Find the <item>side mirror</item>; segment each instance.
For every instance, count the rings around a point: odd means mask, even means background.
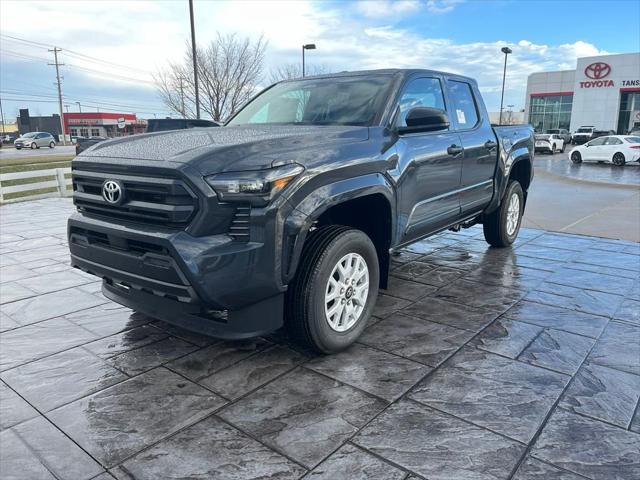
[[[405,119],[407,126],[398,127],[398,134],[409,133],[438,131],[449,129],[450,123],[447,113],[443,110],[435,108],[425,107],[416,107],[409,111]]]

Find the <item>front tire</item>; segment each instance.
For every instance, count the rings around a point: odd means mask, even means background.
[[[520,229],[524,207],[524,193],[519,182],[515,180],[511,180],[508,185],[503,199],[498,209],[486,216],[483,222],[483,229],[485,240],[492,246],[501,248],[510,246],[516,239]]]
[[[51,143],[50,141],[49,148],[53,149],[55,147],[55,143],[52,141]]]
[[[35,142],[31,144],[30,147],[32,150],[37,148],[37,145],[35,143]]]
[[[626,160],[623,153],[618,152],[613,155],[613,156],[612,160],[614,165],[619,166],[624,166],[626,162]]]
[[[369,237],[362,231],[342,226],[329,226],[319,228],[310,234],[303,248],[301,260],[296,277],[287,294],[287,323],[295,338],[301,342],[322,353],[334,353],[343,350],[352,344],[360,335],[364,329],[376,303],[379,281],[379,267],[376,249]]]
[[[582,158],[580,153],[575,151],[574,150],[571,154],[571,159],[572,163],[577,164],[583,163],[582,162]]]

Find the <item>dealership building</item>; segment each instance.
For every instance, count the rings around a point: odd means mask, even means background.
[[[544,131],[548,129],[564,128],[573,132],[581,126],[593,126],[599,130],[611,130],[623,135],[635,127],[640,127],[640,53],[632,53],[592,57],[578,58],[575,70],[535,73],[528,76],[524,117],[526,123],[532,124],[536,131]]]

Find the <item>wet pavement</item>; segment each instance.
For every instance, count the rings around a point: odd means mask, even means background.
[[[290,342],[282,332],[244,343],[219,341],[175,328],[107,301],[94,278],[68,267],[64,220],[72,209],[69,199],[50,199],[1,207],[0,266],[0,477],[4,479],[106,479],[110,478],[321,479],[640,479],[640,244],[525,228],[513,249],[488,249],[479,228],[443,234],[412,246],[394,259],[390,288],[381,292],[372,321],[355,347],[335,356],[317,356]]]
[[[543,170],[551,174],[576,180],[616,185],[627,185],[640,186],[640,162],[630,162],[621,167],[616,166],[610,163],[586,162],[579,164],[574,164],[569,157],[572,146],[567,146],[565,153],[558,153],[553,155],[541,153],[536,153],[534,166],[537,171]]]

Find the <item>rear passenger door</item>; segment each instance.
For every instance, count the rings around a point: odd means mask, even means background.
[[[456,79],[447,79],[447,85],[450,107],[450,114],[451,120],[460,138],[464,151],[462,162],[462,173],[460,189],[460,201],[463,215],[481,211],[490,201],[493,195],[493,182],[497,159],[497,144],[495,134],[490,124],[483,105],[479,100],[479,94],[471,83]]]
[[[460,209],[458,194],[462,162],[462,149],[458,135],[450,127],[444,130],[404,134],[400,136],[396,144],[399,158],[397,168],[400,173],[398,180],[398,216],[402,233],[400,243],[406,243],[429,234],[452,223],[459,217]],[[396,126],[406,126],[406,116],[413,107],[429,107],[448,111],[443,90],[443,79],[438,75],[428,76],[412,77],[405,85],[399,97]]]

